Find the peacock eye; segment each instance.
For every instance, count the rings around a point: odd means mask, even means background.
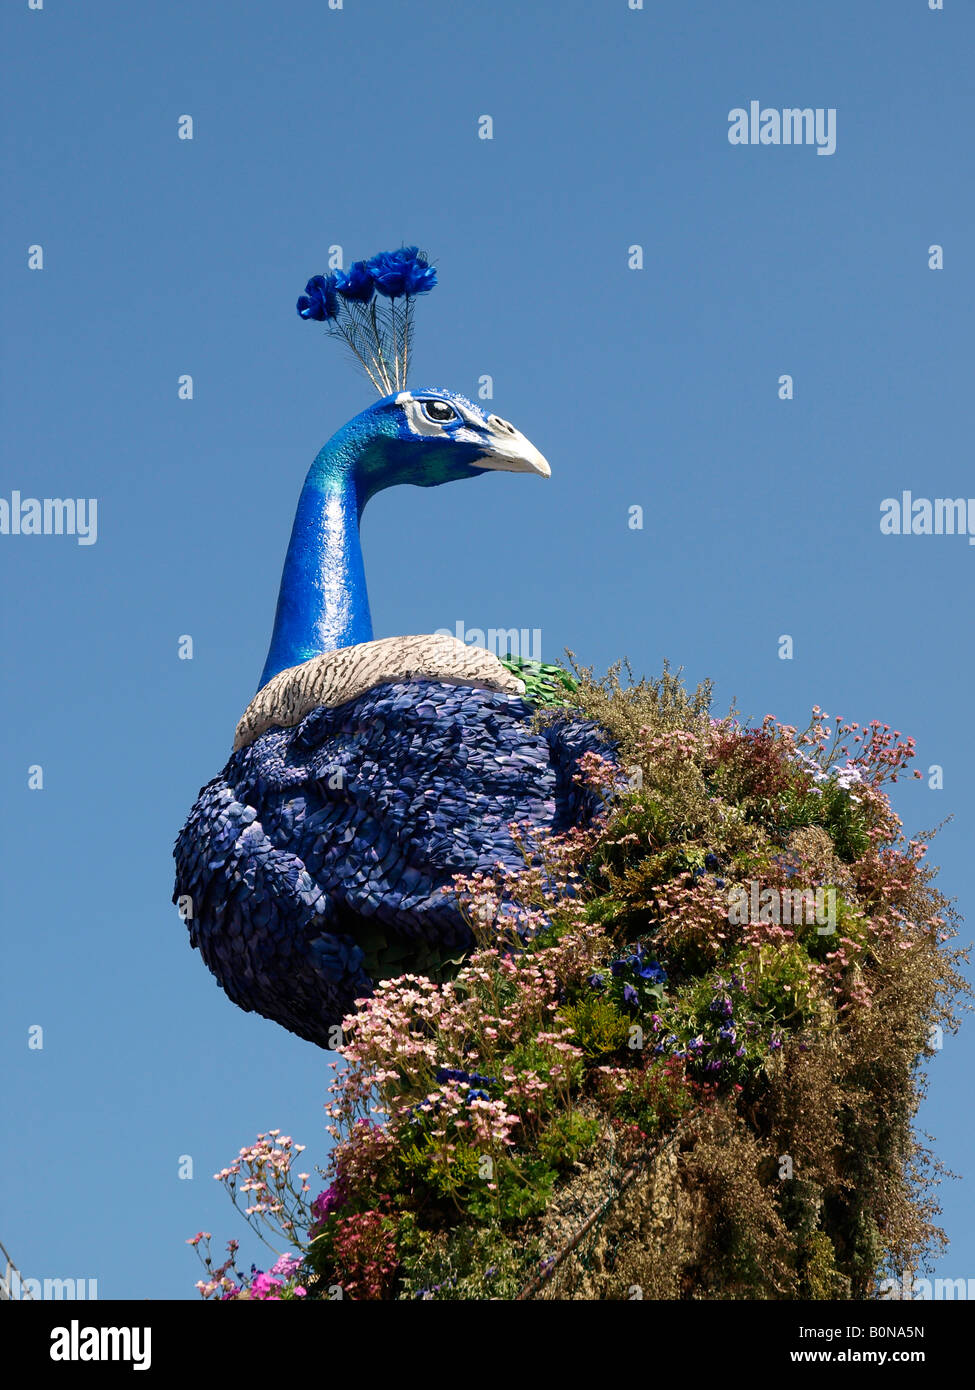
[[[457,413],[450,405],[443,401],[437,400],[427,400],[421,403],[423,410],[428,419],[438,423],[445,423],[451,420],[458,418]]]

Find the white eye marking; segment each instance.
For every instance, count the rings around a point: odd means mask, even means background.
[[[401,401],[409,427],[414,434],[431,437],[444,436],[444,430],[442,425],[431,420],[427,416],[422,407],[422,403],[417,401],[408,393],[402,393],[407,398]]]

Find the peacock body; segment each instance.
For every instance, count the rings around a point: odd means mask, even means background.
[[[333,436],[313,462],[300,497],[282,579],[270,650],[257,693],[238,723],[233,751],[221,774],[202,788],[176,843],[176,902],[204,961],[233,1001],[324,1047],[335,1045],[334,1027],[380,977],[432,971],[473,944],[469,927],[450,887],[455,874],[520,868],[525,860],[512,824],[557,832],[592,822],[599,798],[574,779],[580,757],[589,751],[614,756],[608,737],[591,722],[567,716],[540,730],[533,726],[539,698],[550,703],[557,670],[498,657],[443,634],[373,640],[358,531],[363,507],[382,488],[407,483],[428,487],[500,470],[550,476],[547,461],[515,427],[452,391],[405,389],[413,297],[435,284],[434,272],[413,247],[358,263],[344,276],[314,277],[298,310],[341,333],[384,394]],[[379,316],[385,298],[393,325]]]

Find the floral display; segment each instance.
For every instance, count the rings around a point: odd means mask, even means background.
[[[869,1297],[886,1266],[909,1266],[942,1240],[912,1121],[924,1086],[919,1070],[938,1030],[955,1027],[954,1001],[963,990],[951,907],[932,886],[925,834],[907,838],[885,788],[909,771],[915,744],[884,724],[850,725],[815,708],[803,733],[768,716],[756,727],[710,714],[707,688],[690,697],[673,675],[623,688],[616,672],[601,683],[584,671],[573,701],[619,739],[620,765],[587,753],[576,775],[604,804],[594,825],[555,836],[520,827],[525,867],[457,877],[452,889],[478,945],[437,979],[411,973],[383,981],[345,1020],[325,1115],[332,1146],[314,1199],[309,1175],[291,1172],[300,1147],[271,1130],[217,1175],[251,1223],[274,1230],[292,1253],[243,1280],[231,1259],[199,1284],[205,1298],[407,1299],[542,1297],[558,1277],[562,1296],[626,1297],[627,1260],[666,1297]],[[655,1251],[635,1237],[606,1257],[614,1210],[665,1147],[678,1144],[673,1192],[694,1203],[697,1235],[672,1228]],[[584,1244],[556,1217],[576,1190],[604,1215]],[[595,1285],[580,1250],[602,1270]]]

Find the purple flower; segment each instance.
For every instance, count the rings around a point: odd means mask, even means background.
[[[297,313],[305,320],[325,321],[336,318],[338,313],[338,302],[336,292],[336,277],[332,275],[326,276],[318,275],[313,277],[306,283],[305,292],[297,301]]]
[[[345,1184],[341,1178],[336,1178],[331,1185],[316,1197],[311,1205],[311,1212],[315,1220],[310,1230],[311,1235],[317,1234],[316,1227],[320,1227],[333,1213],[344,1205],[347,1199],[347,1194]]]

